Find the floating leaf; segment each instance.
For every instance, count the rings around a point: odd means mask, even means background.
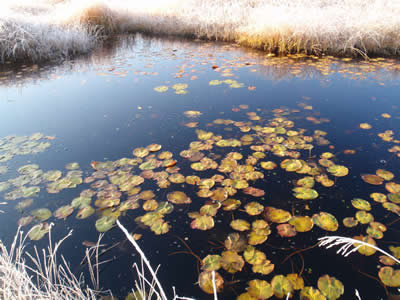
[[[278,223],[284,223],[288,221],[292,218],[291,214],[287,211],[281,209],[277,209],[273,207],[266,207],[264,211],[264,215],[267,220],[271,222]]]
[[[228,272],[233,274],[234,273],[241,271],[244,265],[244,261],[242,257],[235,252],[233,251],[228,250],[221,253],[222,257],[220,261],[221,267]]]
[[[391,193],[395,194],[399,194],[400,192],[400,184],[398,184],[394,182],[387,182],[385,186],[386,190],[390,192]]]
[[[79,164],[76,162],[73,162],[69,163],[64,167],[68,170],[75,170],[80,168]]]
[[[207,255],[202,261],[202,270],[207,271],[215,271],[221,268],[221,263],[220,265],[221,257],[220,255]]]
[[[362,123],[358,126],[362,129],[367,130],[372,128],[372,126],[370,124],[366,123]]]
[[[266,257],[264,253],[258,250],[256,250],[256,248],[250,245],[248,245],[245,250],[243,254],[244,258],[249,264],[256,265],[262,264],[266,259]]]
[[[387,197],[389,200],[390,201],[397,204],[400,204],[400,194],[396,194],[390,193]]]
[[[334,300],[339,298],[344,292],[344,287],[342,283],[334,277],[330,277],[329,275],[323,275],[325,276],[321,276],[318,280],[318,287],[319,289],[329,300],[332,299]]]
[[[230,225],[234,230],[241,231],[246,231],[250,229],[250,225],[247,221],[239,219],[231,221]]]
[[[104,216],[102,217],[96,221],[95,226],[98,232],[105,232],[112,228],[115,223],[116,220],[117,219],[111,216]]]
[[[253,229],[248,236],[248,243],[251,245],[256,245],[264,243],[268,238],[268,236],[271,232],[269,228],[269,227],[261,229],[253,228]]]
[[[281,275],[278,275],[274,276],[271,282],[271,285],[274,291],[274,294],[277,298],[281,299],[287,296],[287,294],[292,294],[293,290],[293,287],[291,283],[285,276]]]
[[[149,154],[149,150],[143,147],[140,147],[133,150],[133,155],[137,157],[142,158],[148,155]]]
[[[146,149],[151,152],[156,152],[161,150],[162,146],[159,144],[151,144],[147,146]]]
[[[213,294],[214,292],[214,288],[212,272],[208,271],[204,271],[199,274],[199,276],[198,280],[199,286],[205,293],[209,294]],[[215,272],[215,280],[214,280],[217,291],[218,292],[222,291],[224,281],[220,274],[217,272]]]
[[[33,217],[31,216],[25,216],[27,217],[22,217],[18,220],[17,224],[19,225],[17,226],[25,226],[29,224],[33,221]]]
[[[191,203],[191,199],[183,192],[179,191],[175,191],[168,193],[167,198],[169,202],[176,204],[189,204]]]
[[[384,179],[376,175],[372,174],[365,174],[361,175],[361,177],[365,182],[374,185],[381,185],[384,181]]]
[[[357,220],[362,224],[367,224],[373,221],[374,219],[373,215],[364,211],[357,211],[356,215],[355,215]]]
[[[206,216],[200,215],[200,216],[194,219],[191,223],[191,228],[193,229],[206,230],[210,229],[214,227],[214,219],[210,216]]]
[[[50,226],[46,223],[41,223],[36,225],[28,232],[28,235],[31,240],[40,240],[45,234],[49,232],[50,228]]]
[[[163,219],[159,218],[161,219],[157,219],[151,224],[150,225],[150,229],[157,235],[159,235],[164,234],[168,232],[171,226],[170,226],[167,221],[166,223]]]
[[[52,216],[52,214],[50,210],[46,208],[38,208],[40,209],[36,209],[31,212],[31,215],[36,218],[42,221],[44,221],[48,219]]]
[[[309,286],[310,287],[304,287],[300,292],[300,300],[326,300],[326,298],[319,290]]]
[[[400,246],[397,247],[393,246],[389,246],[389,250],[392,252],[393,256],[397,258],[398,259],[400,259]]]
[[[55,211],[54,213],[54,217],[65,220],[68,216],[72,214],[74,208],[72,207],[74,206],[66,205],[64,206],[62,206]]]
[[[188,110],[190,111],[185,111],[184,114],[185,116],[190,117],[197,117],[203,114],[199,111]]]
[[[297,233],[294,227],[295,226],[293,226],[289,224],[281,224],[276,227],[279,235],[282,237],[292,237],[296,236]]]
[[[313,177],[309,176],[298,180],[296,183],[298,186],[306,188],[312,188],[314,186],[315,182]]]
[[[361,246],[358,248],[358,252],[363,255],[368,256],[375,254],[376,250],[371,247],[365,245],[361,245],[357,243],[354,243],[353,246],[356,247]],[[365,237],[361,235],[353,237],[354,239],[359,240],[372,245],[376,247],[376,243],[371,237],[367,236]]]
[[[155,91],[161,93],[166,92],[168,90],[168,86],[158,86],[154,88]]]
[[[318,197],[318,192],[313,189],[302,187],[297,187],[293,189],[294,193],[293,195],[298,199],[306,200],[310,200],[314,199]]]
[[[381,169],[377,169],[379,170],[376,170],[376,174],[380,177],[387,181],[389,181],[393,179],[394,178],[394,174],[392,172],[385,170]]]
[[[357,226],[358,224],[358,220],[353,217],[347,217],[343,219],[343,223],[345,227],[351,228]]]
[[[76,218],[79,219],[84,219],[92,215],[95,211],[93,207],[89,206],[83,206],[85,207],[81,207],[77,213]]]
[[[288,223],[293,226],[294,226],[297,232],[307,232],[311,230],[313,228],[314,224],[311,218],[307,216],[295,216],[291,218]]]
[[[272,170],[276,168],[277,166],[277,164],[271,161],[267,161],[265,162],[261,162],[260,165],[262,168],[268,170]]]
[[[303,278],[299,276],[299,275],[295,273],[290,273],[292,274],[287,274],[286,277],[292,284],[294,290],[300,290],[304,288],[304,282]]]
[[[348,175],[348,171],[349,171],[347,167],[339,165],[335,165],[330,167],[326,170],[334,176],[338,177],[342,177]]]
[[[248,287],[247,291],[249,294],[257,299],[267,299],[273,296],[274,292],[272,287],[267,281],[255,279],[248,282],[249,288]]]
[[[248,202],[250,203],[246,204],[245,209],[248,214],[252,216],[258,215],[262,213],[264,209],[264,206],[257,202]]]
[[[361,210],[369,211],[371,210],[371,206],[369,202],[363,199],[359,198],[354,198],[351,202],[354,208]]]
[[[385,194],[379,193],[371,193],[370,196],[373,200],[379,203],[383,203],[387,201],[387,196]]]
[[[324,230],[331,231],[336,231],[338,228],[338,222],[336,218],[332,215],[328,213],[324,212],[320,212],[319,214],[314,214],[312,218],[314,224],[318,226]]]
[[[378,275],[381,280],[386,286],[393,287],[400,287],[400,270],[394,270],[393,268],[386,266],[384,267],[382,267],[379,272]]]

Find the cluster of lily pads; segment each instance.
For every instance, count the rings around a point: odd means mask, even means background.
[[[265,197],[267,191],[257,183],[280,168],[295,177],[292,188],[293,200],[308,206],[307,202],[319,198],[318,184],[325,188],[335,187],[337,179],[348,175],[350,169],[335,162],[339,161],[332,152],[323,152],[317,157],[311,155],[315,145],[330,145],[326,132],[319,130],[308,132],[304,129],[296,129],[294,122],[287,117],[299,111],[295,109],[280,108],[272,111],[273,117],[268,119],[256,112],[246,112],[248,121],[236,121],[229,119],[217,119],[207,126],[215,131],[197,129],[202,112],[193,110],[183,113],[189,120],[184,126],[195,129],[197,140],[192,142],[175,157],[173,153],[162,149],[162,145],[154,144],[134,149],[130,158],[122,158],[116,161],[90,162],[93,172],[84,178],[77,163],[68,164],[66,174],[56,170],[44,172],[37,165],[31,164],[18,169],[20,176],[0,185],[4,191],[15,185],[14,190],[5,194],[5,199],[29,198],[16,205],[23,212],[32,202],[31,198],[40,192],[40,184],[44,184],[48,193],[57,193],[66,188],[73,188],[82,183],[89,185],[80,195],[53,212],[45,208],[34,210],[19,220],[19,225],[26,225],[35,220],[41,222],[33,227],[29,235],[32,240],[40,239],[48,232],[49,226],[46,222],[51,216],[64,220],[75,211],[77,220],[87,218],[97,212],[96,228],[100,233],[112,229],[117,219],[131,210],[142,210],[144,214],[137,213],[135,221],[158,235],[168,233],[171,227],[168,217],[176,205],[191,206],[193,194],[197,205],[203,198],[203,203],[199,209],[188,213],[191,229],[206,231],[215,227],[215,218],[220,210],[232,212],[233,220],[229,223],[234,232],[228,233],[224,243],[224,250],[219,254],[208,255],[202,259],[202,271],[199,275],[199,287],[207,293],[213,293],[212,282],[213,271],[218,291],[223,289],[224,283],[224,274],[234,274],[242,271],[246,263],[250,265],[253,273],[267,276],[276,268],[261,248],[273,231],[283,238],[290,238],[310,231],[316,226],[326,231],[338,231],[339,223],[335,216],[328,212],[315,212],[308,215],[303,215],[266,204]],[[336,278],[325,275],[318,280],[318,288],[305,286],[301,275],[293,274],[275,275],[270,282],[256,279],[249,281],[247,291],[237,299],[266,299],[274,296],[282,299],[298,290],[301,299],[338,299],[344,292],[343,284]],[[369,201],[355,197],[350,203],[358,210],[353,217],[348,217],[343,220],[344,227],[354,227],[359,224],[367,225],[366,234],[354,238],[376,245],[375,239],[381,239],[387,227],[373,218]],[[400,214],[400,185],[392,181],[394,174],[386,170],[379,169],[375,174],[363,174],[362,179],[369,184],[384,185],[389,194],[373,193],[370,197],[392,213]],[[391,269],[395,262],[383,255],[379,261],[386,266],[380,269],[379,277],[386,286],[400,287],[400,271]],[[359,253],[368,256],[376,253],[371,247],[363,246],[358,249]],[[390,246],[390,250],[396,257],[400,257],[400,247]],[[220,133],[219,126],[230,126],[227,135]],[[235,217],[235,211],[248,214],[247,219]],[[190,168],[192,173],[186,176],[181,173],[181,168]],[[233,111],[248,110],[248,105],[241,105]]]

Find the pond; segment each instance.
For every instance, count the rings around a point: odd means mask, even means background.
[[[57,241],[73,229],[73,235],[62,244],[61,251],[75,273],[86,272],[81,263],[87,246],[97,241],[99,232],[105,232],[102,242],[109,250],[101,256],[101,286],[112,291],[118,299],[124,299],[134,286],[136,275],[132,265],[141,260],[115,223],[117,218],[134,236],[154,267],[160,264],[159,278],[168,294],[172,295],[174,286],[178,294],[199,299],[211,299],[209,280],[212,269],[217,272],[218,299],[246,299],[254,299],[257,288],[264,289],[264,298],[285,298],[288,292],[298,299],[303,283],[330,295],[330,299],[356,299],[355,289],[363,299],[386,299],[398,294],[399,275],[393,260],[366,246],[346,257],[336,254],[338,247],[327,249],[318,246],[318,238],[331,235],[358,238],[375,245],[399,258],[400,202],[400,114],[398,101],[400,60],[378,58],[366,60],[298,55],[279,57],[229,44],[171,39],[158,39],[137,35],[132,37],[121,36],[90,55],[56,65],[4,65],[0,71],[0,186],[1,194],[0,237],[7,245],[11,242],[20,223],[25,232],[36,226],[26,249],[48,246],[47,224],[53,223],[52,238]]]

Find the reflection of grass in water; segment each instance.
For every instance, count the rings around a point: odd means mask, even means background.
[[[116,0],[66,1],[42,0],[39,4],[27,1],[17,4],[9,0],[2,11],[0,19],[0,60],[21,59],[35,60],[56,58],[89,51],[93,48],[100,35],[100,31],[104,33],[127,32],[144,32],[156,34],[182,36],[229,41],[252,47],[283,54],[304,52],[317,54],[326,53],[337,55],[357,54],[355,55],[397,55],[400,38],[400,21],[397,17],[400,13],[400,5],[394,2],[389,3],[384,0],[346,0],[342,1],[328,0],[297,1],[285,0],[278,1],[270,0],[220,0],[216,1],[196,0],[184,0],[164,1],[156,0],[142,1],[136,0],[128,1]]]

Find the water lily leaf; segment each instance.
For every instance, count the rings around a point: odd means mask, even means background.
[[[161,93],[168,91],[168,86],[158,86],[154,88],[155,91]]]
[[[400,270],[394,270],[393,268],[386,266],[381,268],[378,274],[378,275],[382,282],[383,283],[387,286],[392,287],[400,287]]]
[[[308,287],[304,287],[300,292],[300,300],[326,300],[326,297],[317,289],[312,288],[314,287],[309,286]]]
[[[358,220],[353,217],[347,217],[343,219],[343,223],[345,227],[351,228],[357,226],[359,222],[358,221]]]
[[[367,230],[366,228],[366,233],[372,238],[376,239],[380,239],[383,238],[384,235],[383,232],[378,229],[371,226],[368,226]]]
[[[363,255],[368,256],[375,254],[376,250],[371,247],[364,245],[362,245],[362,246],[358,248],[358,252]],[[354,239],[362,241],[372,245],[372,246],[376,246],[376,242],[372,238],[368,236],[365,237],[362,235],[353,237]],[[355,243],[352,245],[355,247],[357,247],[361,244]]]
[[[318,197],[318,192],[313,189],[309,188],[301,187],[297,187],[293,189],[294,194],[293,195],[298,199],[306,200],[310,200],[314,199]]]
[[[73,162],[69,163],[64,167],[68,170],[75,170],[80,168],[79,164],[76,162]]]
[[[229,250],[227,251],[222,252],[222,256],[220,262],[222,268],[228,272],[232,274],[242,270],[242,269],[244,265],[244,261],[242,257],[235,252]]]
[[[50,170],[43,174],[42,176],[44,180],[52,182],[56,181],[62,177],[62,172],[58,170]]]
[[[40,240],[45,234],[49,232],[50,228],[50,226],[46,223],[41,223],[36,225],[28,232],[28,235],[31,240]]]
[[[371,206],[369,202],[363,199],[359,198],[354,198],[351,202],[354,208],[355,207],[357,209],[366,211],[370,211],[371,210]]]
[[[284,298],[288,293],[292,294],[293,290],[293,287],[291,283],[285,276],[281,275],[278,275],[274,276],[271,282],[271,285],[274,291],[274,295],[278,298],[280,299]]]
[[[264,161],[266,162],[261,162],[260,164],[261,168],[265,169],[266,170],[272,170],[276,168],[277,166],[277,164],[271,161]]]
[[[387,183],[386,183],[385,187],[388,192],[389,190],[389,193],[398,194],[400,193],[400,184],[398,184],[394,182],[389,182]]]
[[[145,162],[139,165],[139,168],[142,170],[152,170],[159,167],[161,164],[161,162],[156,160],[157,159],[150,159]]]
[[[248,287],[247,291],[249,294],[257,299],[267,299],[273,296],[274,292],[272,286],[267,282],[268,281],[255,279],[248,282],[249,288]]]
[[[223,188],[218,188],[212,191],[214,193],[211,196],[211,198],[212,200],[221,202],[224,201],[228,198],[228,194],[226,190]]]
[[[132,153],[133,153],[133,155],[137,157],[142,158],[148,155],[149,154],[149,150],[143,147],[139,147],[139,148],[134,149]]]
[[[202,270],[207,271],[217,271],[221,266],[220,262],[221,260],[221,256],[219,255],[207,255],[202,261]]]
[[[297,232],[307,232],[311,230],[313,228],[314,224],[311,218],[307,216],[295,216],[291,218],[288,223],[293,226],[294,226]]]
[[[191,228],[193,229],[206,230],[210,229],[214,227],[214,219],[210,216],[205,216],[201,215],[193,220],[191,223]]]
[[[98,232],[105,232],[112,228],[114,225],[116,220],[117,219],[111,216],[104,216],[102,217],[96,221],[95,226]]]
[[[332,299],[334,300],[339,298],[344,292],[344,287],[342,283],[334,277],[330,277],[329,275],[323,275],[325,276],[321,276],[318,280],[318,289],[325,295],[328,300]]]
[[[250,245],[248,245],[245,250],[243,254],[245,261],[249,263],[249,264],[256,265],[262,264],[266,259],[266,255],[262,252],[258,250],[256,250],[256,248]]]
[[[168,193],[167,198],[169,202],[176,204],[189,204],[192,202],[190,198],[183,192],[179,191],[175,191]]]
[[[231,221],[230,225],[234,230],[241,231],[246,231],[250,229],[250,223],[247,222],[247,221],[239,219],[237,219],[232,221]]]
[[[236,299],[237,300],[256,300],[258,299],[254,297],[250,295],[250,294],[246,292],[247,293],[243,293],[239,295]]]
[[[372,174],[365,174],[361,175],[361,177],[365,182],[374,185],[381,185],[384,181],[384,179],[376,175]]]
[[[29,165],[25,165],[17,169],[18,173],[25,175],[33,172],[34,171],[39,169],[39,165],[35,164],[27,164]]]
[[[211,202],[204,205],[200,208],[200,214],[203,215],[212,216],[212,217],[216,215],[218,211],[218,210],[221,206],[221,203],[219,202],[211,203]]]
[[[161,218],[160,219],[156,219],[150,226],[150,229],[157,235],[159,235],[164,234],[168,232],[171,226]]]
[[[379,203],[383,203],[387,201],[387,196],[385,194],[379,193],[371,193],[370,196],[374,201]]]
[[[143,204],[143,210],[148,211],[153,211],[157,209],[158,207],[158,202],[156,200],[152,199],[150,200],[146,200]]]
[[[396,261],[391,258],[387,256],[383,256],[383,255],[379,257],[379,261],[383,264],[388,266],[392,266],[396,264]]]
[[[265,194],[264,190],[259,189],[252,187],[248,187],[244,189],[243,188],[243,192],[246,194],[248,194],[254,197],[261,197],[265,195]]]
[[[189,110],[190,111],[185,111],[184,114],[186,117],[197,117],[203,114],[199,111]]]
[[[84,219],[92,215],[95,211],[95,210],[93,207],[89,206],[83,206],[85,207],[81,207],[77,213],[76,218],[79,219]]]
[[[253,228],[253,229],[248,236],[248,243],[251,245],[256,245],[264,243],[268,238],[268,236],[271,232],[269,228],[268,226],[268,228],[260,229]]]
[[[40,187],[36,186],[30,186],[32,187],[22,188],[21,187],[22,197],[26,198],[36,196],[40,191]]]
[[[253,264],[252,269],[252,270],[254,273],[258,273],[263,275],[267,275],[271,273],[274,269],[274,264],[271,264],[271,261],[266,259],[261,262],[262,263],[257,264]]]
[[[31,199],[26,199],[18,203],[15,208],[21,212],[25,209],[33,204],[33,199],[29,198]]]
[[[382,205],[383,207],[389,211],[390,211],[399,215],[400,215],[400,206],[397,205],[393,203],[389,202],[384,202]]]
[[[25,216],[27,217],[22,217],[18,220],[17,224],[19,225],[17,226],[25,226],[29,224],[33,221],[33,217],[31,216]]]
[[[0,182],[0,192],[6,191],[6,190],[10,188],[11,185],[7,182]]]
[[[31,215],[37,219],[41,220],[39,221],[44,221],[48,219],[52,216],[52,214],[50,210],[46,208],[38,208],[40,209],[36,209],[31,212]]]
[[[400,194],[396,194],[390,193],[387,197],[389,200],[390,201],[397,204],[400,204]]]
[[[164,202],[159,202],[158,208],[157,208],[156,212],[163,215],[169,214],[173,211],[174,207],[171,203],[162,201]]]
[[[282,161],[280,165],[281,167],[282,168],[289,172],[294,172],[300,170],[303,166],[302,162],[300,160],[294,159],[284,159],[286,160]]]
[[[290,273],[292,274],[287,274],[286,277],[292,284],[294,290],[300,290],[304,288],[304,282],[303,278],[299,276],[299,275],[295,273]]]
[[[397,247],[393,246],[389,246],[389,250],[392,252],[393,256],[397,258],[398,259],[400,259],[400,246]]]
[[[370,124],[366,123],[360,123],[359,127],[362,129],[367,130],[372,128],[372,126]]]
[[[318,161],[321,166],[328,168],[336,165],[331,161],[331,160],[323,158],[320,158],[322,159],[318,159],[320,160]]]
[[[86,206],[89,206],[91,202],[91,198],[85,197],[79,196],[81,197],[77,197],[72,200],[71,204],[73,208],[82,208]]]
[[[338,228],[338,222],[336,218],[332,215],[328,213],[324,212],[320,212],[319,214],[314,214],[312,218],[314,224],[318,226],[324,230],[329,231],[336,231]]]
[[[73,206],[68,205],[62,206],[55,211],[53,216],[59,219],[64,219],[64,220],[70,215],[71,215],[74,209]]]
[[[279,235],[282,237],[292,237],[296,236],[297,232],[296,233],[295,227],[289,224],[281,224],[276,227]]]
[[[245,209],[248,214],[252,216],[258,215],[262,213],[264,209],[264,206],[257,202],[248,202],[250,203],[246,204]]]
[[[200,287],[204,292],[208,294],[212,294],[214,293],[212,272],[208,271],[204,271],[199,274],[198,282]],[[224,281],[220,274],[217,272],[215,272],[215,280],[214,280],[217,291],[218,292],[222,291]]]
[[[347,176],[349,171],[347,167],[340,165],[335,165],[330,167],[326,170],[334,176],[339,177]]]
[[[273,207],[266,207],[264,211],[264,215],[267,220],[274,223],[284,223],[288,221],[292,218],[291,214],[287,211],[281,209],[277,209]]]
[[[162,146],[159,144],[151,144],[147,146],[146,149],[151,152],[157,152],[161,150]]]
[[[355,215],[357,220],[362,224],[367,224],[375,220],[372,214],[368,213],[365,211],[357,211],[356,215]]]
[[[230,211],[235,210],[240,207],[241,204],[240,200],[230,198],[222,202],[224,212],[225,211]]]
[[[306,188],[312,188],[314,186],[315,182],[313,177],[309,176],[303,178],[298,180],[296,183],[298,186]]]
[[[376,175],[377,175],[387,181],[389,181],[393,179],[394,178],[394,174],[392,172],[385,170],[381,169],[377,169],[379,170],[376,170]]]
[[[185,181],[186,183],[191,185],[195,185],[199,184],[200,180],[200,177],[192,175],[188,176],[186,176]]]

